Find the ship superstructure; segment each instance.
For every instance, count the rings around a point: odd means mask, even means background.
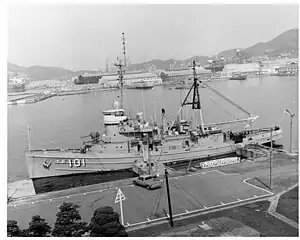
[[[25,91],[26,83],[24,78],[21,78],[17,76],[16,76],[12,78],[8,78],[8,92],[23,92]]]

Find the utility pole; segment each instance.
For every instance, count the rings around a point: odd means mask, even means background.
[[[148,154],[147,153],[149,168],[149,175],[152,175],[152,170],[151,159],[150,144],[150,138],[148,132],[147,134],[147,146],[148,144],[147,148]]]
[[[171,201],[169,189],[168,177],[168,173],[166,168],[165,170],[165,174],[166,182],[167,191],[168,203],[169,209],[170,223],[171,227],[174,227],[173,222],[172,209],[171,205]]]
[[[270,153],[270,165],[269,163],[270,167],[269,180],[269,184],[271,191],[272,189],[272,166],[273,150],[273,126],[271,129],[270,138],[271,142]]]

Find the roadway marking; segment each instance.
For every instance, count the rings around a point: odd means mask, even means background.
[[[52,202],[52,200],[56,200],[63,199],[67,197],[67,198],[75,196],[81,196],[85,194],[83,193],[79,193],[71,195],[58,197],[50,199],[39,200],[35,201],[35,203],[39,203],[44,202],[50,200],[48,201]],[[273,195],[273,193],[262,188],[256,186],[247,182],[247,181],[251,179],[252,178],[246,178],[248,179],[244,179],[243,182],[249,185],[265,192],[269,194],[266,195]],[[119,189],[117,188],[109,188],[107,189],[103,189],[87,192],[84,193],[87,194],[91,193],[90,194],[99,192],[112,190],[115,189]],[[198,175],[207,173],[208,172],[217,172],[221,174],[228,175],[234,175],[232,174],[221,173],[220,171],[216,170],[213,170],[209,171],[196,173],[193,175]],[[27,202],[22,202],[24,203],[16,204],[16,206],[30,204]],[[192,175],[188,175],[186,176],[190,176]],[[124,188],[125,186],[121,187]],[[205,207],[204,207],[204,208],[208,209]],[[233,174],[236,175],[238,174]],[[261,195],[260,197],[262,197]],[[33,202],[32,204],[34,204]]]
[[[131,226],[130,225],[127,221],[127,226]]]
[[[239,173],[225,173],[219,170],[212,170],[219,173],[220,173],[220,174],[229,176],[240,175]]]
[[[87,192],[83,193],[79,193],[71,195],[65,196],[55,197],[57,198],[44,199],[35,201],[35,203],[39,203],[44,202],[50,200],[48,201],[52,202],[52,200],[56,200],[68,198],[69,199],[70,197],[79,196],[83,196],[85,194],[90,194],[104,191],[108,191],[116,188],[110,188],[108,189],[103,189]],[[24,202],[22,203],[16,204],[17,206],[29,204],[28,202]],[[116,189],[118,189],[117,187]],[[38,194],[37,196],[39,196]]]
[[[151,221],[148,217],[147,220],[147,221]]]
[[[268,194],[266,194],[259,196],[254,195],[251,197],[240,200],[238,197],[236,201],[225,203],[221,202],[221,204],[220,205],[216,205],[209,207],[204,206],[206,205],[202,205],[203,208],[190,211],[185,210],[185,212],[174,215],[173,217],[178,217],[184,215],[190,214],[191,213],[204,212],[206,211],[215,209],[219,207],[223,207],[224,208],[225,206],[237,204],[241,204],[241,203],[253,200],[257,201],[257,198],[262,198],[267,197],[271,195],[275,195],[273,193],[263,189],[255,186],[246,182],[248,180],[252,178],[250,178],[243,181],[253,187],[256,187],[257,189],[265,191]],[[145,223],[146,222],[140,222],[132,224],[133,226],[138,225]],[[165,214],[167,215],[168,218],[169,216],[169,214]]]
[[[215,172],[223,175],[230,176],[236,176],[241,174],[237,173],[225,173],[218,170],[211,170],[207,171],[204,171],[191,174],[187,175],[184,176],[192,176],[199,175],[203,175],[207,173],[210,173]]]
[[[269,193],[267,194],[273,195],[273,193],[269,191],[264,189],[252,184],[247,182],[249,180],[254,179],[252,178],[248,178],[243,180],[244,183],[256,188],[263,191]]]

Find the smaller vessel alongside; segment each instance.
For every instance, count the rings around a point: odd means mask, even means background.
[[[236,72],[234,73],[232,75],[229,79],[232,80],[246,80],[247,79],[247,75],[244,73],[238,72]]]

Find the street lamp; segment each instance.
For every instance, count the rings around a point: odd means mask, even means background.
[[[290,153],[292,153],[292,126],[293,118],[295,115],[295,113],[292,113],[289,109],[285,108],[284,112],[288,114],[290,117]]]

